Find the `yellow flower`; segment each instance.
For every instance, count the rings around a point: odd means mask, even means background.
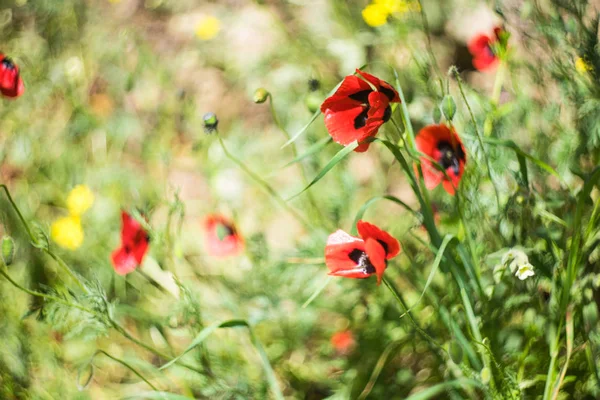
[[[575,68],[577,72],[583,75],[590,71],[592,69],[591,65],[582,58],[581,57],[577,57],[575,61]]]
[[[69,216],[57,219],[51,226],[51,238],[60,246],[69,250],[74,250],[81,246],[84,239],[84,235],[79,216]]]
[[[381,26],[385,24],[390,13],[388,8],[384,5],[378,4],[368,4],[362,11],[362,16],[364,20],[368,25],[372,27],[376,27]]]
[[[213,38],[217,35],[220,30],[220,20],[213,16],[208,16],[203,18],[197,26],[195,32],[198,37],[202,40],[209,40]]]
[[[87,185],[77,185],[72,189],[67,198],[67,207],[69,211],[72,216],[79,216],[86,212],[92,205],[94,201],[94,196],[92,192]]]

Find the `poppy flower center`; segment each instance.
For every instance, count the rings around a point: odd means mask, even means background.
[[[368,90],[363,90],[350,95],[348,96],[353,100],[358,101],[362,103],[363,108],[362,112],[355,117],[354,122],[354,128],[359,129],[366,126],[369,116],[368,114],[372,106],[373,107],[377,108],[381,106],[382,100],[378,97],[370,101],[370,94],[375,92],[373,90],[367,89]],[[382,116],[383,122],[387,122],[390,118],[392,113],[391,106],[388,104],[385,109],[383,117]],[[381,87],[381,91],[390,102],[394,97],[394,93],[389,89]]]
[[[439,159],[437,160],[440,165],[446,170],[451,167],[455,175],[458,176],[460,169],[460,161],[464,159],[464,152],[462,146],[458,145],[456,149],[447,141],[440,141],[437,146],[440,153]]]
[[[370,261],[366,252],[358,249],[354,249],[349,253],[348,257],[360,267],[363,268],[363,272],[366,274],[371,274],[376,272],[375,268]]]
[[[228,237],[234,234],[234,230],[229,226],[224,224],[218,224],[216,228],[216,234],[219,240],[222,241]]]
[[[4,58],[2,61],[2,65],[6,68],[11,70],[15,68],[15,66],[11,59],[7,58]]]

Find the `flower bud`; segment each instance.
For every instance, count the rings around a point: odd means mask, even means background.
[[[267,90],[263,88],[260,88],[255,91],[253,98],[253,101],[257,104],[261,104],[265,102],[268,98],[270,94]]]
[[[218,122],[219,122],[215,113],[210,112],[205,114],[204,114],[203,118],[204,124],[204,129],[207,134],[209,134],[217,130]]]
[[[320,107],[323,101],[322,97],[318,94],[315,92],[310,92],[305,98],[305,104],[310,112],[313,113],[317,111]]]
[[[7,266],[11,265],[14,259],[15,246],[14,241],[11,236],[3,236],[1,244],[1,256],[4,263]]]
[[[452,96],[450,95],[446,95],[443,99],[440,107],[445,117],[448,121],[452,120],[456,112],[456,104]]]

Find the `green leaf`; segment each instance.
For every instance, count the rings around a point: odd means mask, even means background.
[[[313,115],[307,124],[303,127],[295,134],[285,143],[281,146],[281,150],[282,149],[286,147],[294,142],[305,132],[321,113],[321,111],[317,110]],[[336,88],[337,90],[337,85]]]
[[[352,226],[351,234],[355,236],[357,232],[356,227],[357,222],[361,219],[368,208],[374,203],[378,201],[383,199],[391,201],[403,207],[419,218],[420,214],[409,206],[404,202],[398,198],[394,196],[390,195],[385,195],[381,196],[377,196],[370,199],[362,205],[357,213]]]
[[[358,400],[365,400],[372,390],[374,386],[390,355],[395,348],[404,343],[404,341],[394,341],[388,345],[380,356],[374,368],[370,378],[365,387],[358,397]]]
[[[286,168],[303,160],[304,159],[309,157],[319,152],[330,143],[332,142],[332,138],[328,136],[318,141],[309,147],[306,152],[298,156],[283,166],[278,169],[281,170]]]
[[[249,327],[248,323],[243,320],[230,320],[228,321],[215,323],[205,328],[199,333],[188,347],[178,356],[174,358],[159,368],[159,370],[163,370],[169,367],[182,358],[186,354],[202,343],[203,341],[215,331],[220,328],[226,328],[242,326]]]
[[[155,399],[160,400],[189,400],[193,398],[180,395],[167,392],[143,392],[137,394],[120,398],[126,400],[140,399],[153,400]]]
[[[311,187],[324,177],[332,168],[347,156],[351,152],[358,147],[358,143],[359,142],[355,141],[350,144],[346,146],[335,155],[328,163],[319,173],[303,190],[287,199],[286,201],[289,201],[300,195]]]
[[[424,400],[432,398],[437,395],[449,389],[454,388],[463,388],[467,386],[482,388],[485,388],[481,383],[475,380],[469,379],[460,379],[451,381],[438,384],[412,395],[404,400]]]
[[[227,321],[215,323],[203,329],[186,349],[181,354],[170,361],[166,364],[159,368],[160,371],[170,366],[190,351],[199,345],[209,336],[215,331],[220,328],[244,327],[248,328],[251,340],[254,346],[259,354],[263,368],[265,372],[269,385],[274,396],[278,400],[283,400],[284,398],[273,370],[267,355],[262,345],[255,335],[247,321],[243,320],[229,320]]]
[[[333,278],[333,276],[329,276],[323,281],[322,285],[317,288],[317,289],[302,306],[302,308],[306,308],[325,288],[331,281]]]
[[[416,302],[405,311],[399,318],[401,318],[408,314],[413,308],[419,304],[432,281],[436,273],[441,262],[447,246],[455,237],[452,235],[446,235],[437,253],[431,270],[423,290]]]

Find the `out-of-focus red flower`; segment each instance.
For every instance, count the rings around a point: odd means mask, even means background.
[[[204,220],[205,239],[205,243],[207,251],[210,255],[220,257],[232,256],[237,255],[243,250],[244,244],[243,238],[238,233],[233,223],[223,216],[221,215],[210,215]]]
[[[367,139],[376,135],[381,125],[390,119],[392,112],[390,103],[399,103],[400,99],[398,94],[390,84],[358,69],[355,71],[363,78],[353,75],[347,76],[333,95],[325,100],[321,106],[321,110],[325,116],[325,124],[328,131],[335,142],[345,146],[357,141],[361,144],[354,150],[357,152],[363,152],[367,150],[370,142],[363,142]]]
[[[398,255],[400,251],[400,245],[398,241],[386,232],[374,225],[361,220],[356,224],[360,238],[352,236],[342,230],[338,230],[329,236],[325,250],[325,258],[326,264],[330,271],[329,275],[361,279],[376,274],[379,285],[387,265],[387,261]]]
[[[341,331],[336,333],[332,335],[331,339],[331,343],[333,347],[337,352],[342,353],[348,353],[356,344],[353,333],[349,330],[344,330],[346,331]]]
[[[423,175],[426,187],[430,190],[442,183],[444,188],[449,194],[454,195],[464,171],[466,160],[466,154],[462,143],[456,132],[445,125],[441,124],[439,125],[430,125],[423,128],[416,137],[416,145],[418,150],[427,156],[420,158]],[[450,179],[447,178],[442,171],[435,167],[430,159],[434,160],[443,167],[446,173]]]
[[[147,233],[143,228],[139,222],[123,211],[122,215],[121,246],[112,253],[112,262],[115,270],[118,274],[123,275],[127,274],[133,271],[141,264],[149,246],[149,237]]]
[[[14,98],[22,95],[24,91],[24,84],[20,76],[19,69],[17,65],[13,63],[11,59],[0,53],[0,92],[7,97]]]
[[[499,27],[495,27],[493,36],[489,36],[485,34],[481,34],[474,36],[468,44],[468,48],[473,57],[472,63],[475,68],[480,71],[484,71],[495,67],[498,62],[498,57],[494,49],[494,45],[501,42],[501,36],[504,31]]]

